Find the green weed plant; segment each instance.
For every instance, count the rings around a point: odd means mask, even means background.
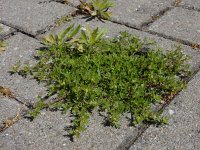
[[[97,28],[94,31],[89,28],[85,31],[81,30],[80,26],[76,26],[72,25],[58,35],[51,35],[44,40],[47,49],[39,51],[37,55],[38,61],[34,66],[20,69],[21,73],[31,75],[40,82],[45,82],[48,88],[48,93],[47,97],[41,99],[29,113],[34,118],[39,114],[41,109],[59,110],[65,113],[69,111],[74,118],[72,121],[72,126],[69,130],[69,135],[79,137],[81,132],[85,130],[88,124],[92,111],[95,110],[106,112],[106,120],[113,126],[120,127],[120,119],[124,113],[131,113],[130,124],[140,124],[145,122],[164,123],[167,121],[157,113],[152,110],[152,105],[160,102],[177,93],[185,87],[185,83],[183,78],[189,76],[189,68],[185,63],[189,58],[181,53],[181,49],[177,48],[172,51],[163,52],[162,48],[145,48],[148,47],[157,47],[148,42],[140,40],[139,38],[124,31],[118,36],[108,39],[103,38],[105,31]],[[47,98],[56,95],[56,100],[47,103]]]
[[[112,13],[108,11],[110,7],[113,7],[113,2],[112,2],[109,0],[90,0],[90,3],[88,3],[82,0],[80,0],[80,4],[81,3],[78,8],[80,9],[83,14],[86,14],[90,16],[90,18],[95,18],[95,17],[101,20],[103,19],[108,20],[110,19],[111,14]]]

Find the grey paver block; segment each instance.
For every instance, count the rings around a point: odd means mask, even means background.
[[[80,5],[80,1],[78,0],[69,0],[67,1],[73,5],[73,6],[78,7],[76,6]],[[89,0],[87,0],[87,1],[88,1]]]
[[[29,63],[27,62],[34,63],[33,55],[35,54],[36,50],[37,49],[41,47],[41,44],[36,40],[20,33],[17,33],[19,34],[13,36],[5,41],[7,43],[6,50],[2,53],[0,55],[0,86],[4,86],[11,89],[18,99],[24,102],[35,102],[35,99],[36,101],[38,95],[44,94],[45,89],[42,84],[38,85],[38,84],[35,80],[31,80],[27,78],[23,78],[23,77],[16,74],[12,75],[12,76],[8,73],[16,63],[16,62],[20,60],[22,64]]]
[[[0,39],[3,38],[3,37],[8,35],[14,32],[16,30],[12,28],[2,24],[0,24],[0,29],[3,29],[1,30],[0,31]]]
[[[22,107],[23,106],[16,101],[12,99],[5,97],[1,95],[0,96],[0,123],[5,119],[9,117],[13,117],[14,116],[19,112]]]
[[[159,19],[150,26],[149,30],[166,35],[170,37],[187,41],[193,43],[200,44],[200,12],[196,11],[189,10],[181,8],[175,8],[170,11],[165,14],[167,15],[165,15]]]
[[[94,29],[94,28],[99,27],[100,29],[104,28],[108,29],[107,30],[106,38],[115,36],[119,34],[119,32],[126,31],[130,33],[138,36],[142,39],[146,37],[150,39],[155,40],[158,44],[159,46],[165,50],[175,49],[174,46],[176,45],[181,46],[184,53],[185,54],[191,56],[191,60],[189,62],[193,71],[199,69],[200,65],[200,52],[193,50],[191,47],[183,45],[173,41],[165,39],[161,37],[144,32],[129,28],[123,25],[121,25],[107,21],[106,20],[104,24],[103,22],[96,20],[94,20],[86,22],[86,19],[80,19],[83,17],[78,17],[67,23],[66,24],[61,26],[50,32],[49,33],[53,34],[58,33],[63,30],[67,28],[69,25],[74,24],[79,24],[83,26],[84,27],[88,25],[90,27]]]
[[[70,124],[70,117],[68,116],[61,115],[60,112],[49,112],[43,111],[41,115],[40,115],[35,119],[31,122],[27,120],[23,119],[18,122],[14,125],[0,134],[0,150],[10,150],[10,149],[14,150],[18,149],[23,150],[31,149],[32,150],[47,150],[47,149],[66,150],[114,150],[127,135],[127,133],[132,134],[135,128],[131,128],[127,126],[127,122],[122,121],[122,125],[120,129],[116,129],[111,127],[106,127],[102,124],[103,118],[98,115],[94,113],[91,119],[87,130],[81,134],[80,139],[77,139],[73,142],[70,141],[68,137],[65,136],[67,133],[63,130],[65,126]]]
[[[182,0],[180,4],[180,6],[183,6],[195,9],[200,10],[200,1],[198,0]]]
[[[39,3],[39,1],[29,0],[19,0],[15,1],[11,0],[1,0],[0,3],[0,21],[5,22],[5,23],[11,25],[9,26],[15,27],[24,31],[30,34],[35,35],[43,31],[48,27],[54,24],[55,20],[61,17],[61,16],[70,14],[76,8],[73,8],[67,5],[63,5],[59,3],[54,2],[46,3]]]
[[[170,120],[169,125],[162,127],[158,128],[151,126],[143,135],[134,145],[130,150],[182,150],[199,150],[200,148],[200,108],[200,72],[198,72],[196,76],[189,83],[187,89],[183,91],[176,97],[165,111],[165,115],[166,113],[169,117],[169,114],[173,114],[170,118]]]
[[[165,0],[167,1],[159,0],[128,0],[124,1],[120,0],[115,0],[114,2],[115,6],[110,9],[112,13],[112,17],[113,19],[127,24],[131,26],[138,27],[140,27],[142,24],[152,20],[152,16],[153,16],[166,9],[170,7],[173,1],[174,0]]]

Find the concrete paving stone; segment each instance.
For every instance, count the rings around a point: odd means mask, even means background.
[[[172,37],[178,39],[184,40],[193,43],[200,44],[200,12],[196,11],[189,10],[182,8],[174,8],[159,19],[155,22],[149,27],[149,30],[166,35],[167,36]]]
[[[77,7],[79,4],[80,6],[80,1],[78,0],[66,0],[74,6]],[[88,1],[89,0],[87,0],[87,1]]]
[[[0,24],[0,29],[2,29],[0,32],[0,39],[14,32],[16,30],[12,28],[2,24]]]
[[[79,24],[83,26],[83,28],[86,26],[88,26],[94,29],[94,28],[99,27],[100,29],[105,28],[107,29],[107,33],[105,37],[106,38],[115,36],[119,34],[119,32],[126,31],[130,33],[140,37],[142,39],[146,38],[154,40],[158,43],[159,47],[163,48],[165,50],[175,49],[174,45],[175,46],[181,46],[182,48],[183,53],[190,56],[191,58],[191,59],[188,63],[190,64],[192,72],[200,68],[200,52],[198,51],[193,50],[191,47],[183,45],[179,43],[168,40],[161,37],[144,32],[129,28],[125,26],[110,22],[109,21],[105,21],[105,23],[97,20],[96,19],[91,21],[86,22],[86,19],[80,19],[83,17],[79,16],[81,17],[74,18],[72,21],[65,24],[51,31],[44,35],[42,36],[45,36],[49,34],[49,33],[54,34],[58,33],[63,30],[67,28],[69,25],[74,24],[78,25]]]
[[[43,111],[38,117],[31,122],[25,119],[18,121],[17,123],[0,134],[0,150],[18,150],[16,149],[25,150],[29,149],[34,150],[48,150],[46,149],[53,150],[55,149],[58,150],[114,150],[121,143],[124,138],[126,138],[127,134],[130,135],[138,129],[132,128],[127,125],[127,121],[122,119],[122,125],[120,129],[118,129],[111,127],[105,127],[102,123],[104,119],[97,114],[98,113],[93,113],[86,131],[82,133],[79,139],[75,139],[72,143],[69,138],[65,136],[68,132],[63,130],[66,125],[70,125],[70,117],[67,115],[61,115],[60,112],[55,112]]]
[[[112,18],[117,21],[127,24],[134,27],[140,27],[142,24],[152,20],[152,16],[153,16],[166,9],[172,6],[172,4],[174,0],[164,0],[166,1],[160,0],[128,0],[124,1],[120,0],[113,0],[115,5],[115,6],[110,9],[112,13],[111,19]]]
[[[189,82],[187,89],[181,92],[180,93],[172,102],[165,111],[164,114],[170,116],[170,118],[169,125],[157,128],[152,126],[149,128],[147,130],[142,136],[130,149],[131,150],[199,150],[200,148],[200,108],[200,72],[198,72],[194,78]]]
[[[42,84],[38,85],[38,84],[35,80],[31,80],[27,78],[23,78],[23,77],[16,74],[12,75],[12,76],[8,73],[16,63],[16,62],[20,60],[22,64],[25,64],[29,62],[32,64],[36,61],[32,58],[38,48],[42,47],[41,46],[40,42],[32,38],[20,33],[18,33],[18,34],[11,37],[5,41],[7,44],[6,50],[2,53],[0,55],[0,86],[3,86],[11,89],[11,90],[17,98],[23,102],[34,102],[37,100],[37,96],[45,93],[45,89]]]
[[[186,7],[195,9],[200,10],[200,1],[198,0],[182,0],[180,4],[180,6],[185,6]]]
[[[15,27],[28,33],[34,35],[36,35],[45,30],[47,30],[48,27],[53,25],[56,19],[69,14],[75,10],[75,8],[69,6],[54,2],[46,3],[41,3],[37,0],[36,1],[32,0],[19,0],[15,1],[11,0],[1,0],[0,3],[0,21],[10,25],[10,26]]]
[[[0,123],[4,120],[9,117],[13,117],[14,116],[19,112],[22,107],[23,106],[16,101],[7,97],[5,97],[1,95],[0,96]]]

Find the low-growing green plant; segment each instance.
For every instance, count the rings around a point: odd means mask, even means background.
[[[89,0],[92,2],[88,3],[82,0],[80,0],[81,5],[80,3],[79,9],[83,12],[82,13],[89,15],[93,18],[94,17],[96,17],[101,20],[101,19],[105,19],[106,20],[110,19],[111,14],[112,13],[107,10],[111,7],[113,7],[113,2],[112,2],[108,0]]]
[[[148,122],[163,123],[167,121],[158,114],[152,110],[152,104],[158,103],[164,100],[168,97],[175,94],[186,86],[183,77],[189,76],[188,66],[184,63],[189,58],[183,55],[180,48],[164,53],[162,49],[158,48],[147,49],[143,46],[150,44],[141,40],[137,37],[124,32],[118,36],[113,38],[107,39],[102,38],[104,31],[96,29],[92,32],[88,27],[87,31],[79,31],[80,27],[71,26],[59,35],[51,36],[51,39],[43,42],[47,44],[47,49],[38,51],[38,63],[28,69],[24,68],[26,72],[34,77],[40,82],[45,82],[48,88],[48,93],[47,97],[43,98],[36,104],[34,109],[29,113],[33,118],[37,116],[41,109],[60,110],[65,113],[69,110],[74,117],[72,123],[72,127],[69,131],[69,135],[79,137],[80,133],[86,129],[91,114],[94,109],[106,112],[106,120],[112,125],[116,127],[120,125],[119,120],[124,113],[131,113],[130,124],[139,124],[143,122]],[[56,95],[56,100],[49,102],[45,100],[49,98]],[[80,32],[79,37],[74,37],[75,34]],[[81,44],[82,50],[79,49]]]
[[[65,16],[64,16],[60,18],[57,20],[56,19],[55,26],[61,26],[61,25],[70,21],[71,21],[71,16],[67,16],[69,15]]]
[[[76,27],[73,26],[75,25],[71,25],[71,26],[64,30],[65,31],[60,32],[60,34],[58,35],[54,35],[50,34],[47,36],[43,38],[43,44],[47,45],[48,46],[59,46],[64,44],[68,42],[69,44],[69,42],[72,38],[73,37],[78,33],[81,27],[80,25]]]

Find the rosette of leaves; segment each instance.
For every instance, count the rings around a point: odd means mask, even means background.
[[[82,13],[88,15],[92,18],[96,17],[101,20],[102,19],[109,20],[111,15],[111,14],[112,13],[107,10],[111,7],[113,7],[113,2],[112,2],[108,0],[89,0],[92,2],[88,3],[82,0],[80,0],[80,4],[81,3],[78,8],[80,9]]]
[[[119,127],[120,123],[119,120],[124,113],[131,113],[130,124],[138,124],[146,122],[163,123],[167,121],[158,114],[152,110],[152,104],[159,103],[166,100],[178,92],[186,86],[183,78],[189,75],[188,67],[185,63],[189,58],[181,53],[181,49],[177,47],[175,50],[164,53],[162,49],[158,48],[152,48],[144,51],[144,46],[151,44],[141,40],[137,37],[124,32],[115,38],[103,39],[104,31],[98,29],[92,30],[88,28],[86,31],[81,31],[79,27],[71,26],[64,31],[66,36],[58,36],[66,38],[51,38],[57,40],[48,40],[43,43],[47,43],[47,50],[40,50],[37,55],[38,63],[31,67],[27,73],[30,74],[40,82],[45,82],[48,89],[48,93],[47,97],[41,99],[29,113],[34,118],[39,114],[40,110],[45,108],[51,110],[59,110],[65,113],[70,111],[73,117],[72,126],[69,130],[69,135],[79,137],[81,132],[86,129],[91,114],[94,109],[106,112],[106,119],[112,126]],[[46,101],[50,96],[56,96],[55,101]],[[78,36],[71,36],[75,32]]]

